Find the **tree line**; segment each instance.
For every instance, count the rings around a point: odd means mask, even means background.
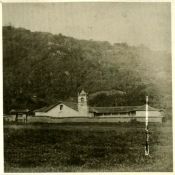
[[[171,54],[164,52],[153,51],[143,46],[130,46],[126,43],[115,43],[113,45],[106,41],[80,40],[60,34],[54,35],[50,33],[38,32],[34,32],[21,28],[16,28],[12,26],[3,26],[3,83],[4,113],[8,113],[10,109],[16,109],[27,108],[32,110],[40,107],[54,103],[60,100],[64,101],[77,101],[77,94],[82,88],[89,93],[89,105],[94,106],[108,106],[131,105],[143,105],[145,102],[145,96],[149,94],[150,105],[164,109],[171,108]]]

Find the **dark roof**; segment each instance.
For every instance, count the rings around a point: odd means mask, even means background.
[[[146,109],[146,105],[141,105],[143,106],[136,106],[135,110],[140,111],[145,111]],[[160,111],[160,109],[154,108],[148,105],[148,111]]]
[[[144,106],[126,106],[110,107],[90,107],[89,110],[90,112],[101,113],[112,113],[125,112],[140,111],[145,111],[146,109],[146,105],[142,105]],[[148,105],[148,110],[151,111],[158,111],[160,110],[149,106]]]
[[[126,106],[110,107],[89,107],[89,112],[98,113],[113,113],[124,112],[141,111],[145,111],[146,109],[146,105],[141,105],[143,106]],[[42,108],[36,110],[33,112],[47,112],[58,105],[63,104],[77,111],[78,111],[78,104],[73,102],[58,102],[58,103],[48,106],[46,106]],[[151,111],[161,111],[158,109],[154,108],[150,106],[148,106],[148,110]]]
[[[11,108],[10,113],[27,113],[31,110],[27,109],[12,109]]]
[[[78,107],[77,103],[71,102],[59,102],[57,103],[52,105],[46,106],[42,108],[38,109],[37,109],[33,112],[47,112],[52,109],[58,105],[63,104],[77,111],[78,111]]]
[[[90,112],[101,113],[111,113],[124,112],[128,112],[133,110],[133,106],[121,106],[117,107],[90,107],[89,110]]]
[[[64,102],[62,103],[69,107],[77,111],[78,111],[78,104],[73,102]]]

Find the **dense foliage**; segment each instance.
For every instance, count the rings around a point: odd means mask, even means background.
[[[8,112],[11,108],[27,108],[34,109],[44,105],[53,103],[59,100],[76,100],[78,92],[83,89],[88,92],[90,105],[97,106],[135,105],[142,105],[145,101],[145,95],[149,95],[150,104],[155,107],[167,108],[171,108],[171,55],[164,52],[153,51],[143,46],[136,47],[130,46],[126,43],[121,43],[111,44],[107,42],[103,42],[88,40],[79,40],[69,37],[63,36],[62,34],[54,35],[49,33],[37,32],[32,32],[28,30],[20,28],[15,28],[11,26],[3,27],[3,83],[4,105],[4,112]]]

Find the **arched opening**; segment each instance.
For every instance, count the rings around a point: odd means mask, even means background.
[[[85,101],[83,97],[81,97],[81,103],[83,103]]]

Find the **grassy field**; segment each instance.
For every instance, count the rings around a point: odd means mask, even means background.
[[[165,172],[172,171],[173,163],[172,161],[173,157],[172,148],[172,127],[159,124],[160,125],[151,125],[150,128],[151,133],[150,138],[150,151],[151,157],[145,157],[144,155],[145,133],[143,124],[99,124],[54,124],[20,125],[5,125],[4,130],[4,162],[5,172],[94,172],[101,171],[108,172],[112,171],[115,172],[128,172],[132,171],[147,172]]]

